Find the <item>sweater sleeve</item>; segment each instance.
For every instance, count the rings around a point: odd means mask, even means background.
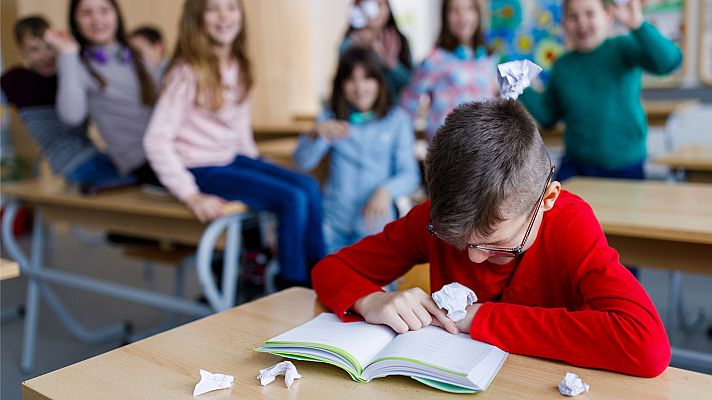
[[[630,35],[624,37],[623,48],[622,52],[629,65],[638,66],[651,73],[662,75],[670,73],[680,66],[682,62],[682,53],[679,47],[674,43],[665,37],[650,23],[646,21],[637,29],[632,31]]]
[[[561,110],[556,87],[557,83],[556,66],[552,72],[550,81],[544,92],[538,92],[531,88],[527,88],[519,98],[527,109],[537,121],[541,125],[546,128],[553,127],[559,120],[563,114]]]
[[[418,164],[415,158],[414,149],[414,129],[411,121],[405,112],[401,110],[397,110],[397,121],[396,144],[394,150],[394,168],[390,178],[382,184],[389,191],[393,198],[410,194],[417,188],[420,183],[420,173]]]
[[[427,261],[427,232],[425,228],[429,217],[429,202],[415,207],[404,217],[388,224],[381,233],[367,237],[357,243],[328,256],[318,263],[312,271],[312,280],[314,288],[321,302],[344,320],[359,319],[346,313],[357,300],[366,295],[382,290],[381,286],[386,285],[404,274],[414,265]]]
[[[190,111],[190,107],[196,96],[196,82],[194,76],[187,66],[179,66],[170,72],[166,80],[166,85],[156,105],[144,138],[144,147],[147,158],[163,185],[180,200],[185,201],[188,197],[200,192],[194,179],[181,160],[175,148],[175,141],[183,123],[186,113]]]
[[[56,108],[59,118],[66,124],[72,126],[78,126],[84,122],[88,115],[88,73],[82,62],[78,53],[64,53],[59,55],[58,70],[58,84],[56,102]]]
[[[312,139],[305,134],[300,135],[297,149],[295,151],[293,157],[294,162],[298,169],[304,172],[308,172],[317,167],[323,158],[327,153],[331,147],[330,143],[319,135]],[[326,121],[332,118],[331,112],[323,111],[318,117],[316,122],[318,123]]]
[[[567,243],[556,248],[561,261],[560,265],[545,266],[551,268],[559,268],[573,287],[574,292],[581,296],[584,306],[575,310],[560,308],[548,308],[502,303],[485,303],[480,307],[471,326],[471,337],[497,346],[512,353],[562,360],[574,365],[611,370],[644,377],[655,377],[664,371],[670,361],[670,347],[665,330],[654,306],[639,282],[620,264],[617,252],[608,245],[599,224],[589,207],[582,207],[574,214],[569,214],[566,222],[553,227],[541,237],[567,237]]]

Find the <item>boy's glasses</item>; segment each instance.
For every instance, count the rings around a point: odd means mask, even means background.
[[[548,187],[554,175],[555,167],[551,166],[550,172],[543,190],[535,206],[532,217],[520,246],[512,248],[499,247],[479,244],[469,243],[466,246],[471,249],[476,249],[487,253],[491,256],[498,257],[515,257],[521,255],[523,251],[534,224],[537,215]],[[431,220],[427,226],[428,232],[434,236],[442,239],[444,238],[435,231]]]

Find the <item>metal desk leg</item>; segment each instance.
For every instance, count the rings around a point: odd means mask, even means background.
[[[26,314],[22,349],[21,370],[26,373],[32,372],[34,361],[40,302],[41,295],[70,332],[81,340],[89,342],[97,342],[119,338],[126,334],[126,325],[121,323],[93,331],[87,330],[75,320],[51,288],[40,277],[44,249],[43,234],[44,225],[41,220],[40,211],[35,211],[31,248],[31,255],[29,260],[16,242],[12,229],[19,205],[18,201],[13,201],[8,205],[2,227],[3,241],[9,253],[19,264],[23,274],[28,278],[28,286],[26,298]]]
[[[240,247],[240,236],[242,221],[246,218],[246,214],[231,214],[211,222],[202,234],[198,247],[196,265],[198,278],[205,295],[213,309],[217,311],[225,310],[234,305],[236,281],[237,277],[237,263],[239,259]],[[212,260],[218,239],[225,230],[227,230],[225,245],[225,255],[223,277],[223,289],[221,294],[218,290],[211,269]]]

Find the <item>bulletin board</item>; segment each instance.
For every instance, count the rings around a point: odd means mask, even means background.
[[[687,72],[689,55],[687,54],[688,28],[691,17],[688,8],[689,0],[647,0],[643,6],[643,12],[645,19],[651,23],[666,37],[676,43],[683,53],[683,64],[672,74],[661,77],[648,74],[645,74],[643,78],[643,86],[648,88],[663,87],[674,87],[680,85]],[[702,0],[708,2],[710,0]]]
[[[487,37],[487,42],[494,47],[495,53],[503,55],[503,61],[526,59],[531,60],[543,68],[540,77],[544,83],[548,82],[550,70],[554,62],[565,49],[562,25],[562,15],[561,0],[491,0],[490,5],[490,13],[491,17]]]
[[[712,86],[712,0],[700,0],[700,4],[698,30],[698,77],[701,82],[708,86]]]

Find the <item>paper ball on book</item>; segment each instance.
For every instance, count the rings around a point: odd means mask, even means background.
[[[433,299],[439,308],[448,310],[447,317],[456,322],[457,322],[465,318],[466,314],[465,308],[469,305],[474,304],[477,300],[476,294],[469,288],[457,282],[454,282],[442,287],[442,289],[432,294]]]

